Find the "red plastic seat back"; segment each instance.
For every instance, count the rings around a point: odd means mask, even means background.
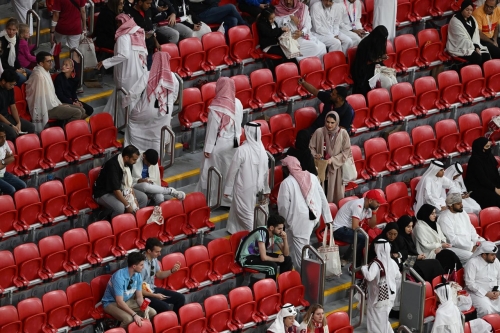
[[[68,150],[69,144],[66,139],[63,129],[60,127],[52,127],[43,130],[40,134],[43,149],[45,158],[52,163],[56,163],[64,161],[65,154],[67,154]]]
[[[5,305],[0,308],[0,331],[3,333],[18,333],[22,331],[22,324],[19,319],[18,312],[15,306],[11,305]]]
[[[277,313],[281,304],[281,295],[277,292],[276,282],[272,279],[264,279],[255,283],[253,288],[255,300],[257,304],[257,311],[269,316]]]
[[[427,110],[430,110],[436,108],[435,102],[439,99],[439,91],[437,88],[435,79],[431,76],[425,76],[419,78],[415,80],[414,85],[417,98],[417,105],[418,105]]]
[[[367,168],[372,168],[374,171],[379,172],[387,170],[386,164],[389,158],[389,153],[386,142],[383,138],[372,138],[364,142],[364,149],[366,158]]]
[[[200,90],[197,88],[187,88],[183,90],[183,103],[181,112],[179,114],[179,120],[184,119],[188,122],[191,123],[201,120],[202,115],[206,112],[205,107]]]
[[[485,79],[484,79],[481,67],[478,65],[468,65],[461,68],[460,73],[462,83],[464,88],[464,92],[474,98],[481,97],[485,86]]]
[[[228,322],[230,323],[232,318],[231,315],[231,310],[228,306],[228,301],[224,295],[214,295],[209,297],[204,300],[205,315],[208,320],[208,327],[216,331],[217,332],[221,332],[228,329]]]
[[[350,104],[353,109],[355,114],[354,117],[353,124],[352,124],[354,128],[360,128],[366,126],[365,122],[369,117],[369,110],[367,106],[365,97],[361,94],[355,94],[347,96],[346,101]]]
[[[170,63],[171,71],[175,73],[179,72],[178,71],[181,67],[181,59],[179,53],[178,47],[176,44],[172,43],[168,43],[166,44],[162,44],[161,47],[161,51],[169,53],[170,57]]]
[[[439,56],[442,51],[442,46],[438,31],[433,28],[429,28],[431,29],[426,29],[419,31],[417,35],[418,43],[420,47],[420,54],[423,59],[428,62],[431,62],[439,60]]]
[[[479,218],[480,224],[483,229],[484,230],[488,225],[492,223],[499,222],[500,220],[500,208],[496,207],[489,207],[481,210],[479,214]]]
[[[460,132],[462,137],[462,141],[468,145],[468,146],[472,147],[472,142],[477,138],[482,135],[483,130],[480,119],[478,114],[474,113],[470,113],[462,115],[458,119],[458,124]]]
[[[409,134],[406,132],[397,132],[391,133],[388,137],[388,143],[389,149],[391,153],[391,159],[399,165],[401,166],[411,164],[410,158],[413,157],[414,148],[411,143]]]
[[[180,323],[183,328],[183,332],[204,332],[206,328],[207,323],[207,319],[206,319],[202,309],[201,304],[197,303],[191,303],[183,306],[179,309],[179,313]]]
[[[70,206],[76,209],[80,210],[88,207],[88,200],[91,199],[91,190],[89,186],[88,180],[86,175],[82,173],[76,173],[66,177],[64,180],[64,185],[66,194],[68,197]]]
[[[12,252],[8,250],[3,250],[5,251],[0,251],[0,286],[4,289],[14,286],[14,280],[17,276],[17,271],[18,271],[16,263]],[[3,316],[0,316],[0,324],[2,321]],[[4,307],[0,307],[1,310]]]
[[[88,257],[91,255],[91,244],[88,239],[87,231],[82,228],[77,228],[66,231],[63,235],[63,239],[65,247],[68,252],[68,256],[69,260],[80,266],[81,265],[89,263]]]
[[[412,208],[415,202],[416,194],[416,188],[421,178],[421,176],[413,178],[412,178],[410,182],[411,203]]]
[[[59,216],[64,215],[63,209],[68,205],[68,199],[64,191],[63,184],[58,180],[53,180],[41,184],[39,188],[40,198],[43,205],[43,209],[46,214],[53,218]]]
[[[275,67],[276,82],[278,87],[277,92],[285,96],[290,97],[297,95],[299,87],[298,82],[299,74],[297,66],[293,63],[288,62],[279,65]]]
[[[317,117],[317,113],[314,107],[304,107],[299,109],[294,112],[295,128],[295,136],[300,130],[305,129],[311,126]]]
[[[486,61],[483,65],[484,75],[486,82],[486,87],[496,92],[500,92],[500,80],[497,79],[500,78],[500,59],[493,59]]]
[[[204,63],[206,55],[202,45],[201,40],[196,37],[191,37],[181,40],[178,44],[179,50],[182,60],[183,64],[183,68],[190,72],[202,71],[202,64]]]
[[[17,221],[17,210],[14,204],[13,198],[9,195],[0,195],[0,231],[5,233],[15,229],[13,224]]]
[[[273,98],[276,94],[276,84],[273,77],[272,72],[266,68],[262,68],[264,69],[259,69],[250,73],[250,79],[252,87],[254,91],[254,99],[264,104],[270,102],[274,102]]]
[[[419,156],[424,159],[429,159],[434,157],[433,153],[437,147],[437,141],[433,130],[431,126],[427,125],[422,125],[412,129],[411,133],[415,154]]]
[[[95,145],[102,149],[112,148],[116,146],[117,133],[117,129],[114,124],[113,118],[110,113],[104,112],[92,116],[89,121],[90,127],[93,134],[93,140]]]
[[[71,304],[73,310],[72,313],[73,317],[83,321],[84,320],[92,318],[92,312],[94,309],[94,300],[91,288],[89,284],[85,282],[81,282],[70,285],[67,289],[66,292],[69,304]]]
[[[230,51],[230,55],[232,59],[239,61],[250,58],[252,58],[252,53],[255,49],[254,40],[251,31],[249,27],[245,25],[239,25],[233,27],[229,29],[228,34]]]
[[[136,242],[139,237],[139,232],[134,215],[129,213],[125,213],[114,217],[111,222],[113,230],[113,232],[116,237],[116,244],[126,250],[130,250],[136,248]]]
[[[40,163],[43,158],[43,150],[40,143],[38,136],[35,134],[25,134],[16,138],[16,146],[17,154],[20,160],[19,164],[28,170],[33,170],[41,167]]]
[[[29,281],[31,281],[39,278],[39,272],[42,268],[42,260],[39,253],[37,246],[33,243],[26,243],[17,246],[14,250],[14,256],[16,263],[18,266],[18,272],[19,276]]]
[[[390,92],[391,91],[392,100],[394,105],[394,112],[396,112],[404,117],[411,115],[413,109],[416,105],[416,98],[411,84],[407,82],[402,82],[391,86]]]
[[[393,106],[389,93],[386,88],[375,88],[377,89],[370,90],[367,95],[368,107],[370,108],[371,118],[372,118],[379,122],[389,121],[389,115],[391,114]]]
[[[42,333],[43,331],[41,328],[45,326],[47,322],[47,318],[44,312],[42,302],[39,298],[34,297],[28,298],[21,301],[17,305],[19,318],[23,323],[23,333]]]
[[[95,304],[99,303],[104,295],[107,286],[112,275],[108,274],[104,274],[106,275],[102,275],[98,276],[91,280],[91,289]]]
[[[27,188],[16,191],[14,195],[14,198],[18,212],[18,218],[27,224],[31,225],[39,222],[39,217],[43,212],[43,208],[40,200],[38,191],[34,188]]]
[[[330,332],[339,333],[352,333],[354,330],[350,323],[349,317],[347,313],[345,312],[334,312],[327,316],[327,324],[330,331]]]
[[[451,104],[459,102],[459,97],[462,95],[463,87],[461,83],[457,72],[453,70],[448,70],[438,74],[438,82],[441,98],[447,103]]]
[[[87,227],[89,240],[93,247],[93,252],[97,254],[102,258],[109,256],[114,256],[112,250],[115,246],[115,237],[111,225],[108,221],[97,221],[92,223]]]
[[[488,127],[490,120],[494,117],[492,116],[496,116],[500,115],[500,108],[496,107],[493,107],[485,109],[481,112],[481,120],[483,128],[483,134],[485,134],[489,131]]]
[[[334,86],[346,83],[350,75],[350,69],[349,65],[346,61],[346,57],[342,51],[333,51],[325,54],[323,58],[324,69],[328,83]]]
[[[78,120],[65,124],[65,130],[66,136],[69,143],[70,151],[80,156],[84,155],[89,154],[89,149],[93,142],[92,134],[91,134],[88,123],[84,120]]]
[[[241,231],[231,235],[230,238],[231,248],[233,253],[236,254],[238,248],[243,238],[245,238],[249,233],[249,231]]]
[[[191,278],[199,282],[209,280],[209,274],[212,273],[212,262],[209,257],[208,251],[206,247],[202,245],[198,245],[189,248],[186,250],[184,255],[185,257],[187,266],[190,268],[191,274]]]
[[[182,332],[182,328],[179,324],[176,312],[171,311],[167,311],[157,314],[153,319],[153,324],[156,332],[180,333]]]
[[[319,57],[313,56],[315,57],[310,57],[302,59],[299,63],[299,71],[301,76],[308,82],[318,89],[321,89],[325,74],[321,61]]]
[[[231,308],[233,312],[233,320],[243,323],[253,322],[252,315],[256,310],[256,303],[253,298],[252,292],[250,288],[246,286],[241,286],[243,287],[238,287],[230,291],[228,297]]]
[[[415,36],[411,34],[403,34],[405,35],[400,35],[394,38],[394,46],[396,50],[398,61],[398,63],[406,67],[417,66],[416,61],[419,55],[419,51],[416,42]]]
[[[236,75],[231,77],[235,84],[235,97],[239,99],[242,104],[244,110],[250,107],[249,104],[253,97],[253,90],[250,84],[249,79],[247,75]]]
[[[49,269],[52,273],[56,273],[65,270],[63,265],[67,260],[68,253],[64,247],[63,239],[57,235],[53,235],[44,238],[40,240],[38,244],[40,255],[43,260],[44,264],[44,268]]]
[[[52,326],[57,329],[67,326],[67,319],[71,317],[71,308],[68,303],[67,297],[65,292],[61,290],[55,290],[47,293],[43,295],[42,300],[44,310],[47,314],[48,318],[47,319],[48,324]]]
[[[207,55],[206,61],[215,66],[225,65],[225,60],[228,55],[229,51],[229,47],[226,43],[225,38],[223,33],[217,31],[204,34],[201,40],[203,47]]]

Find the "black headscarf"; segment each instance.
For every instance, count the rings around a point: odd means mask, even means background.
[[[318,174],[314,162],[314,158],[309,147],[310,140],[312,135],[306,130],[300,130],[297,134],[295,143],[295,147],[291,147],[287,152],[287,155],[296,157],[300,163],[303,171],[308,171],[316,176]]]
[[[369,251],[369,255],[368,260],[371,261],[375,258],[376,254],[374,250],[374,242],[380,239],[384,239],[388,241],[391,245],[391,253],[398,253],[399,251],[398,247],[397,246],[394,241],[389,241],[387,235],[388,231],[394,230],[398,231],[398,235],[400,234],[399,229],[397,223],[393,222],[389,223],[387,223],[381,234],[377,236],[374,240],[370,245]]]
[[[422,221],[428,224],[433,230],[437,232],[437,228],[436,221],[434,221],[434,222],[430,220],[430,216],[435,209],[435,207],[429,204],[423,204],[420,208],[416,215],[417,219]]]
[[[414,218],[408,215],[403,215],[396,222],[400,231],[398,234],[398,238],[400,234],[402,236],[400,237],[407,238],[412,239],[412,238],[411,234],[407,234],[405,230],[405,229],[410,223],[414,222]]]
[[[470,38],[472,38],[476,29],[476,25],[474,20],[471,16],[467,19],[463,18],[462,11],[466,8],[473,5],[471,0],[464,0],[462,3],[460,10],[455,15],[456,18],[461,21],[470,36]]]
[[[484,147],[487,143],[489,140],[484,137],[480,137],[473,141],[472,148],[472,152],[471,159],[479,159],[484,163],[493,164],[496,168],[497,162],[494,156],[493,156],[491,147],[486,151],[484,151]]]

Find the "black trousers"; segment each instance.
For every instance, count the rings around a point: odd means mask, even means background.
[[[259,6],[249,5],[245,3],[242,2],[238,4],[238,7],[241,12],[244,12],[249,14],[255,19],[260,14],[262,10]]]
[[[466,60],[471,64],[476,64],[480,66],[486,61],[490,60],[490,54],[488,53],[482,53],[480,54],[474,51],[471,55],[467,56],[465,56],[459,57]]]
[[[160,300],[155,298],[151,298],[150,306],[158,313],[164,312],[169,310],[169,304],[173,304],[173,311],[178,314],[179,309],[185,304],[185,296],[182,294],[175,291],[169,290],[162,288],[155,287],[155,293],[159,293],[168,297],[164,300]]]
[[[489,42],[481,41],[482,46],[486,46],[490,54],[492,60],[493,59],[500,59],[500,47],[494,45],[493,43]]]
[[[87,116],[91,116],[92,115],[94,111],[93,107],[85,103],[80,101],[81,104],[84,109]]]
[[[1,123],[6,133],[6,139],[10,141],[14,142],[18,135],[12,126],[9,125],[4,123]],[[30,122],[20,117],[19,117],[21,124],[21,131],[29,133],[29,134],[34,133],[34,125]],[[16,125],[16,122],[14,118],[10,114],[6,116],[4,116],[12,125]]]
[[[246,257],[245,264],[241,266],[248,268],[260,271],[266,275],[266,278],[271,278],[276,280],[277,268],[278,266],[280,269],[280,274],[289,271],[293,270],[293,264],[290,256],[284,256],[284,261],[282,262],[263,261],[259,255],[251,255]],[[278,258],[279,254],[275,253],[267,253],[267,256],[275,258]]]
[[[274,75],[275,72],[275,67],[279,65],[280,64],[287,62],[294,62],[298,67],[298,63],[296,59],[296,58],[287,59],[283,51],[279,45],[275,45],[275,46],[270,47],[267,52],[268,54],[272,54],[281,56],[283,58],[276,60],[266,60],[268,61],[272,64],[272,68],[270,68],[272,71]]]

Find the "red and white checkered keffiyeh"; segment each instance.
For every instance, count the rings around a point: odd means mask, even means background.
[[[232,118],[234,118],[235,112],[235,86],[234,82],[231,78],[225,77],[220,77],[217,82],[215,90],[216,94],[209,107],[217,107],[212,110],[220,114],[221,121],[219,129],[223,129],[229,125]],[[218,108],[224,109],[227,113],[231,113],[232,117],[222,112],[218,112]]]
[[[132,46],[138,48],[142,49],[146,52],[145,34],[144,30],[137,25],[133,18],[126,14],[122,13],[122,14],[117,15],[116,20],[117,21],[121,22],[121,26],[117,30],[115,34],[115,41],[121,36],[126,34],[130,34],[131,42]]]
[[[158,101],[159,111],[162,116],[168,114],[167,102],[168,94],[174,92],[174,82],[170,66],[170,55],[166,52],[156,52],[153,56],[153,60],[151,69],[149,73],[149,77],[147,91],[148,100],[151,101],[152,94]]]

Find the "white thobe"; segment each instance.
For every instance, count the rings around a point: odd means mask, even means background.
[[[293,245],[290,249],[290,253],[294,266],[298,270],[301,266],[302,250],[304,246],[310,244],[310,236],[321,217],[318,213],[315,220],[309,220],[309,209],[302,194],[298,183],[293,176],[288,176],[281,184],[279,189],[277,201],[279,215],[285,218],[287,238]],[[325,222],[328,223],[333,221],[327,200],[323,190],[316,176],[310,174],[312,185],[310,199],[315,203],[317,211],[321,213]]]
[[[239,144],[241,134],[241,125],[243,114],[243,108],[239,99],[235,98],[235,121],[230,120],[229,125],[219,132],[220,118],[209,110],[204,147],[204,152],[209,153],[211,157],[205,158],[203,155],[200,170],[200,177],[195,189],[197,191],[207,193],[208,183],[208,169],[214,165],[223,176],[221,187],[227,177],[228,170],[236,150],[234,147],[234,138],[236,137]],[[215,179],[212,179],[212,199],[216,201],[217,189]],[[231,205],[231,199],[223,196],[221,205],[228,207]]]
[[[353,4],[347,0],[344,0],[339,3],[344,6],[345,10],[343,14],[343,20],[340,26],[341,31],[346,35],[351,38],[352,42],[351,48],[358,45],[362,38],[357,34],[350,30],[364,30],[363,26],[360,20],[362,15],[362,9],[360,0],[355,0]]]
[[[297,40],[299,44],[301,56],[300,57],[296,57],[297,61],[301,60],[308,57],[316,56],[320,58],[321,62],[323,62],[323,57],[326,52],[326,47],[324,43],[320,41],[311,34],[311,30],[312,26],[311,19],[307,6],[304,10],[303,21],[303,26],[302,31],[305,35],[309,35],[309,40],[301,37]],[[285,16],[276,16],[274,20],[279,27],[288,26],[290,29],[291,34],[299,29],[291,19],[289,14]]]
[[[114,56],[103,61],[103,67],[107,69],[114,66],[114,82],[116,87],[125,89],[135,97],[130,102],[130,111],[134,108],[136,103],[139,101],[142,91],[132,91],[132,86],[138,88],[147,86],[147,82],[149,77],[147,68],[147,64],[143,62],[139,56],[142,52],[143,59],[147,60],[147,52],[136,51],[132,47],[130,35],[126,34],[119,37],[116,41],[114,49]],[[125,117],[122,106],[123,100],[123,95],[120,91],[118,101],[118,110],[117,114],[118,120],[118,126],[123,126]],[[108,100],[104,110],[114,116],[116,89]]]
[[[488,264],[481,256],[477,256],[470,259],[464,267],[465,273],[464,277],[465,281],[466,289],[469,293],[471,297],[473,306],[476,308],[478,317],[480,318],[488,314],[499,313],[500,311],[500,298],[493,300],[486,297],[486,293],[492,290],[496,286],[500,286],[500,263],[497,258],[492,264]]]
[[[437,227],[437,234],[426,222],[419,220],[415,225],[413,232],[413,236],[416,247],[418,253],[425,254],[426,259],[435,259],[436,255],[435,250],[438,248],[442,247],[442,243],[446,243],[446,238],[441,230],[440,225],[436,223]]]
[[[166,147],[160,147],[161,131],[162,127],[166,126],[170,127],[174,105],[179,92],[179,83],[173,73],[171,73],[174,84],[174,92],[167,94],[167,100],[168,114],[162,116],[159,112],[159,109],[154,107],[156,99],[154,95],[151,95],[151,100],[149,100],[145,91],[139,101],[132,110],[129,115],[129,120],[125,134],[125,146],[132,144],[141,151],[145,151],[148,149],[153,149],[159,152]],[[165,146],[170,142],[170,138],[167,134],[165,142]]]
[[[436,212],[440,212],[442,206],[446,206],[446,196],[444,190],[449,190],[449,193],[460,193],[460,190],[455,186],[454,182],[449,179],[445,177],[428,176],[421,181],[424,181],[422,188],[424,192],[424,202],[416,202],[416,207],[415,212],[418,212],[421,206],[426,203],[431,205],[435,207]]]
[[[12,0],[11,4],[14,11],[14,16],[19,22],[20,23],[26,23],[27,15],[27,13],[32,7],[35,2],[35,0]],[[30,36],[34,35],[33,34],[33,21],[34,20],[30,19],[29,26]]]
[[[392,42],[396,35],[396,22],[397,4],[397,0],[374,0],[373,24],[372,25],[374,28],[380,25],[384,25],[388,31],[388,39]]]
[[[380,290],[379,286],[380,276],[380,267],[376,264],[372,264],[369,266],[362,266],[362,272],[367,282],[367,305],[366,316],[367,332],[372,333],[393,333],[393,330],[389,321],[389,313],[394,304],[396,297],[399,292],[401,281],[401,274],[394,260],[389,260],[389,264],[395,266],[394,270],[397,272],[395,278],[396,290],[392,295],[389,291],[389,300],[380,302],[378,300]]]
[[[342,4],[337,3],[326,9],[321,2],[316,2],[311,7],[311,16],[313,35],[325,44],[329,51],[329,52],[336,51],[341,51],[345,54],[347,53],[347,49],[352,46],[352,39],[345,34],[340,30],[340,26],[343,25],[343,17],[346,13],[345,8]]]
[[[245,230],[249,231],[253,230],[254,224],[254,211],[256,204],[257,196],[259,187],[264,186],[263,194],[271,193],[268,182],[268,174],[269,170],[267,168],[264,177],[264,184],[257,184],[259,177],[259,165],[251,163],[252,149],[246,144],[244,144],[236,150],[229,168],[225,182],[224,194],[232,195],[232,200],[227,225],[227,231],[231,234]]]
[[[468,261],[472,254],[472,250],[476,243],[476,242],[485,240],[478,236],[474,227],[471,223],[468,214],[464,211],[460,213],[454,213],[449,210],[444,210],[438,218],[438,223],[443,233],[446,237],[448,243],[452,245],[450,249],[457,255],[463,266]]]

